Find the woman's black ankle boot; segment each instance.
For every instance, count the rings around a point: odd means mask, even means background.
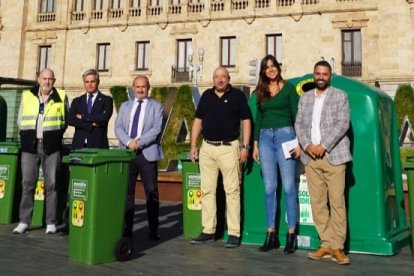
[[[284,249],[284,253],[287,254],[291,254],[295,252],[296,248],[296,234],[294,233],[287,233],[286,238],[286,244]]]
[[[267,232],[266,238],[263,245],[259,249],[260,252],[264,252],[277,248],[276,246],[277,244],[277,237],[275,236],[275,232]]]

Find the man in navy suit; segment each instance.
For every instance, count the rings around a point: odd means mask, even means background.
[[[101,93],[98,88],[100,83],[99,74],[95,69],[89,69],[82,75],[84,86],[86,93],[73,99],[69,112],[68,119],[68,124],[76,128],[72,142],[72,148],[73,150],[85,148],[97,148],[108,149],[109,145],[107,136],[108,124],[113,112],[113,100],[112,98]],[[63,223],[59,227],[59,232],[64,235],[68,233],[69,202],[67,202],[66,208],[63,214]]]
[[[74,99],[71,105],[68,118],[69,125],[76,127],[72,143],[72,149],[91,148],[100,148],[107,149],[109,146],[107,134],[108,124],[113,112],[113,101],[111,97],[103,94],[98,89],[100,80],[99,77],[99,73],[94,69],[87,70],[82,76],[86,93]]]
[[[125,219],[124,236],[128,237],[132,236],[134,215],[136,178],[140,175],[143,183],[146,196],[146,201],[147,215],[149,226],[149,239],[154,240],[159,240],[158,230],[159,222],[159,200],[157,180],[158,168],[157,161],[161,159],[163,155],[160,143],[160,135],[162,131],[163,111],[162,105],[156,101],[148,97],[150,85],[147,77],[141,75],[134,78],[133,83],[133,87],[135,98],[123,103],[119,111],[115,124],[115,133],[119,141],[119,147],[131,149],[136,151],[136,156],[131,162],[130,167],[128,188]]]

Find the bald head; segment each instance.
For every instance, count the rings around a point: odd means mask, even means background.
[[[148,97],[150,85],[149,83],[149,79],[145,76],[143,75],[139,75],[135,77],[133,81],[133,88],[135,97],[139,100],[141,100],[146,97]]]
[[[55,82],[55,77],[54,73],[51,69],[47,68],[46,68],[39,72],[38,82],[40,89],[41,93],[45,95],[47,95],[51,93],[53,86]]]
[[[228,71],[226,68],[222,67],[218,67],[214,72],[213,77],[213,82],[216,92],[221,93],[223,93],[227,91],[229,84],[230,80],[230,76]]]

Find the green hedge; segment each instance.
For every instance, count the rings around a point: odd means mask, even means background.
[[[396,105],[397,113],[397,123],[398,123],[397,127],[400,128],[403,120],[406,115],[408,115],[409,120],[412,125],[414,124],[414,91],[411,85],[409,84],[402,84],[398,86],[394,100]]]
[[[111,94],[114,101],[115,107],[117,112],[118,112],[120,107],[123,102],[128,100],[127,89],[127,87],[123,86],[114,86],[110,88],[110,94]]]
[[[164,154],[164,158],[160,162],[159,167],[164,169],[167,165],[169,159],[175,159],[180,152],[189,150],[190,145],[189,140],[184,142],[177,142],[178,135],[181,127],[181,124],[185,118],[187,122],[188,130],[188,135],[190,135],[191,131],[192,124],[194,119],[195,109],[192,96],[191,87],[187,85],[184,85],[178,88],[177,94],[170,117],[168,125],[166,127],[162,142],[162,146]]]

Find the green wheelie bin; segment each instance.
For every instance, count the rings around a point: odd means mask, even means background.
[[[412,155],[411,157],[407,157],[403,164],[403,166],[406,172],[407,176],[408,195],[409,203],[410,222],[411,226],[411,252],[414,257],[414,226],[413,228],[414,220],[414,158]]]
[[[186,238],[193,238],[197,236],[202,232],[201,215],[201,204],[202,196],[200,184],[201,184],[198,162],[192,162],[189,156],[189,152],[182,152],[176,158],[181,161],[182,167],[182,193],[183,215],[183,236]]]
[[[21,190],[20,180],[20,173],[19,154],[20,150],[19,143],[11,142],[1,142],[0,145],[0,224],[10,224],[18,220],[18,214]]]
[[[129,169],[129,164],[135,153],[125,150],[83,149],[72,152],[62,161],[69,164],[70,205],[69,226],[69,256],[70,260],[88,264],[95,264],[118,260],[123,261],[129,259],[132,253],[132,241],[122,236]]]

